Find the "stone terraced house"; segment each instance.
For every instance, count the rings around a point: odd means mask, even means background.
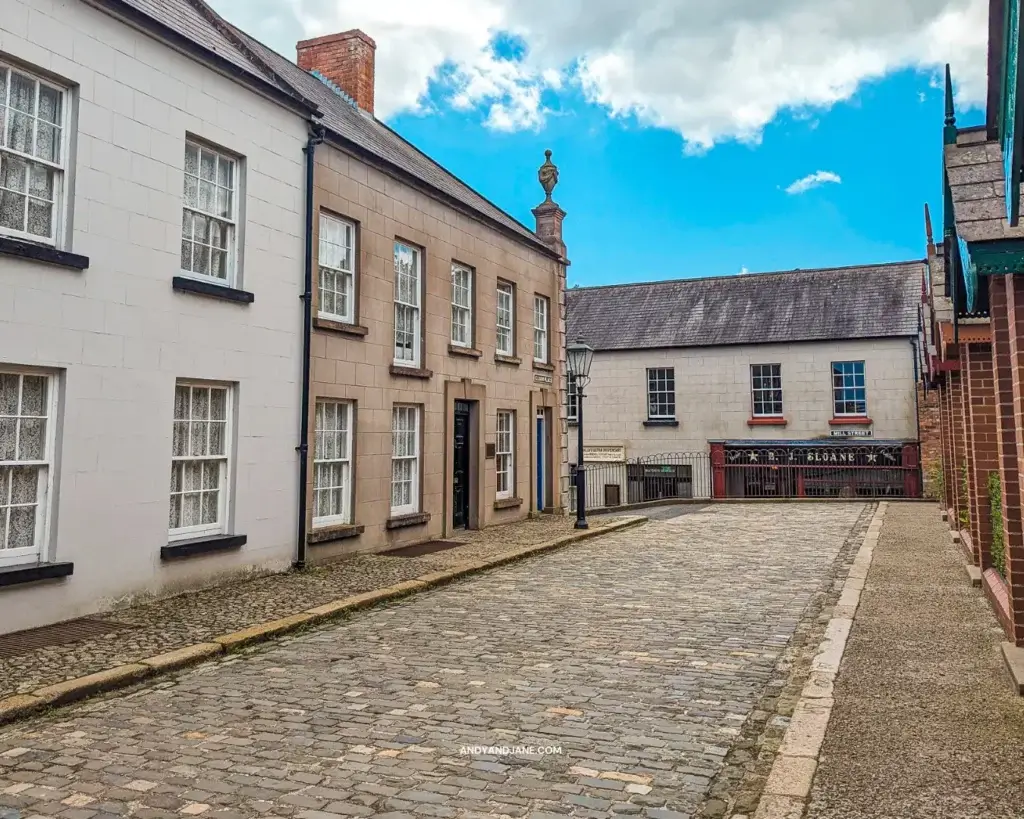
[[[919,318],[924,261],[894,264],[579,288],[567,292],[567,338],[583,340],[596,350],[584,399],[584,461],[588,465],[588,505],[597,507],[675,497],[797,497],[917,495],[920,490],[916,377],[919,358]],[[576,419],[575,387],[569,384],[569,423]],[[577,463],[576,446],[570,446],[569,463]]]
[[[565,252],[559,233],[564,212],[549,198],[535,210],[539,233],[529,230],[425,156],[373,117],[373,41],[358,31],[299,45],[303,71],[229,25],[200,0],[4,0],[0,20],[0,634],[104,610],[142,596],[168,594],[257,570],[279,570],[351,551],[381,549],[562,507],[566,481],[562,353]]]

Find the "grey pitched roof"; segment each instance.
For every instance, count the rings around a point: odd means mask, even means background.
[[[271,68],[305,97],[315,102],[323,113],[322,124],[341,138],[367,151],[374,156],[509,231],[544,253],[552,255],[553,251],[539,239],[534,232],[481,195],[373,116],[357,108],[353,103],[323,82],[300,68],[291,61],[239,30],[234,29]]]
[[[891,337],[911,337],[917,334],[924,260],[880,265],[742,275],[570,289],[567,293],[567,339],[581,338],[597,350],[620,350]]]
[[[959,131],[956,145],[945,145],[944,160],[953,200],[953,208],[958,234],[967,242],[1024,237],[1024,223],[1012,229],[1006,219],[1004,172],[1002,148],[997,141],[987,141],[984,130],[971,129]]]
[[[198,0],[105,0],[106,4],[116,10],[124,10],[136,13],[183,38],[192,44],[224,60],[245,77],[294,98],[297,93],[265,66],[252,58],[239,43],[231,40],[224,32],[223,28],[227,24],[208,5]]]

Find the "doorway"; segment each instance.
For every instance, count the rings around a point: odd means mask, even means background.
[[[471,403],[463,401],[456,401],[454,415],[453,446],[453,517],[452,525],[454,529],[468,529],[470,508],[470,435]]]
[[[547,488],[549,482],[547,454],[549,450],[548,441],[549,431],[547,408],[538,408],[536,418],[536,506],[538,512],[543,512],[550,504]]]

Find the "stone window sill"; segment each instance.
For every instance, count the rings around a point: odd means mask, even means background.
[[[39,563],[24,565],[18,565],[0,568],[0,588],[37,582],[44,580],[63,578],[73,574],[74,563],[69,562],[57,562],[53,563]]]
[[[339,333],[355,337],[365,337],[369,332],[369,328],[362,325],[352,324],[322,317],[317,316],[313,318],[313,325],[316,329]]]
[[[763,417],[753,417],[749,419],[747,423],[749,427],[764,426],[780,426],[784,427],[788,425],[788,422],[786,418],[779,416]]]
[[[501,354],[495,354],[494,361],[497,364],[517,367],[521,365],[522,362],[520,358],[513,356],[509,356]]]
[[[464,347],[452,344],[448,344],[448,351],[449,355],[466,357],[478,359],[482,356],[482,351],[472,348]]]
[[[211,282],[207,282],[189,278],[184,276],[174,276],[172,280],[172,287],[175,291],[191,293],[243,304],[248,304],[254,302],[254,293]]]
[[[643,422],[643,427],[678,427],[680,424],[678,420],[674,419],[648,419]]]
[[[496,510],[500,510],[520,507],[523,503],[522,498],[515,497],[511,498],[497,499],[492,506]]]
[[[7,237],[0,237],[0,255],[11,256],[76,270],[84,270],[88,268],[90,263],[89,258],[82,255],[64,251],[45,245],[27,241],[23,241]]]
[[[209,537],[203,537],[173,542],[161,548],[160,554],[161,560],[168,561],[208,554],[239,549],[247,542],[247,535],[216,535]]]
[[[848,425],[855,426],[870,426],[873,422],[871,418],[864,416],[839,416],[830,419],[829,426],[844,426]]]
[[[432,378],[434,372],[428,369],[407,367],[392,364],[390,367],[390,374],[394,376],[426,380]]]
[[[542,371],[547,372],[555,372],[555,366],[549,363],[534,361],[532,366],[534,370]]]
[[[347,524],[331,526],[313,529],[309,534],[306,541],[311,545],[323,544],[357,537],[363,534],[365,530],[365,526],[361,525]]]
[[[431,517],[430,513],[420,512],[389,518],[386,522],[386,528],[389,530],[409,527],[421,525],[428,523]]]

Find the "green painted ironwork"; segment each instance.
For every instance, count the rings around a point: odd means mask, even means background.
[[[1024,240],[1004,240],[973,243],[968,244],[970,258],[977,276],[1019,275],[1024,273]]]
[[[957,133],[954,102],[950,65],[946,63],[945,70],[945,113],[943,137],[944,137],[944,144],[956,144]]]
[[[957,235],[957,243],[960,261],[960,267],[965,290],[967,312],[975,312],[978,284],[978,276],[977,269],[971,257],[971,253],[968,244],[962,237]]]
[[[1024,75],[1021,64],[1021,0],[1006,0],[1005,34],[1003,52],[1003,94],[1000,121],[1000,135],[1003,149],[1006,211],[1010,226],[1017,226],[1020,214],[1020,193],[1024,160],[1024,97],[1022,86]]]

